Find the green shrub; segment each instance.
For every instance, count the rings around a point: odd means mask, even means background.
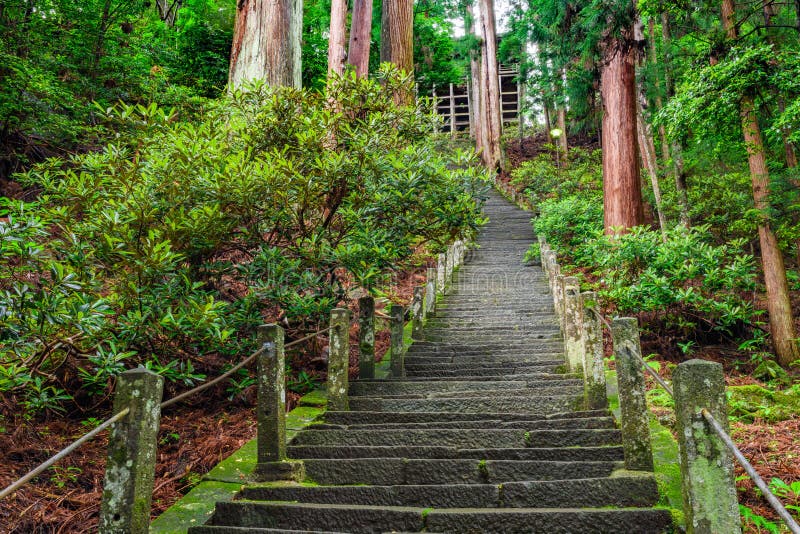
[[[119,371],[141,362],[174,382],[193,383],[203,378],[194,368],[204,354],[238,355],[252,348],[252,329],[266,314],[282,316],[292,329],[316,326],[339,303],[347,299],[352,283],[378,291],[421,245],[436,253],[452,238],[475,231],[485,178],[468,153],[442,157],[427,139],[435,120],[424,107],[395,107],[393,94],[410,81],[386,70],[379,80],[340,79],[329,94],[255,85],[212,103],[196,122],[183,122],[154,106],[121,107],[112,111],[114,118],[127,124],[118,140],[100,152],[45,162],[19,179],[42,192],[36,203],[8,205],[9,222],[0,223],[0,338],[4,345],[2,391],[21,391],[34,375],[48,377],[43,388],[59,380],[81,396],[101,393]],[[330,111],[330,97],[339,100],[343,113]]]

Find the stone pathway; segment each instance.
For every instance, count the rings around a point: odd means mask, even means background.
[[[485,207],[491,221],[480,234],[478,250],[471,252],[452,288],[424,329],[423,339],[414,343],[406,356],[406,379],[359,381],[351,389],[350,412],[327,412],[325,422],[300,433],[289,446],[289,457],[304,460],[308,481],[303,484],[245,486],[238,501],[218,504],[209,525],[190,529],[193,534],[262,532],[440,532],[644,533],[669,531],[670,513],[652,508],[658,497],[652,474],[624,471],[620,432],[607,411],[582,411],[582,381],[557,372],[563,361],[563,346],[546,279],[538,266],[524,266],[521,260],[533,239],[529,215],[493,194]]]

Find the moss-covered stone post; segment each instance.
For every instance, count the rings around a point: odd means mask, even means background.
[[[576,373],[582,373],[584,369],[583,359],[585,351],[583,344],[582,328],[583,324],[583,305],[579,282],[576,277],[564,277],[564,321],[565,325],[564,336],[564,343],[566,360],[571,372]]]
[[[161,412],[160,407],[163,391],[163,377],[139,367],[121,374],[118,380],[113,409],[115,414],[128,407],[131,413],[111,427],[99,525],[99,532],[106,534],[145,534],[149,530],[151,501],[154,482],[158,432]]]
[[[375,311],[375,300],[370,296],[365,296],[360,298],[358,302],[359,308],[358,318],[359,328],[359,379],[374,379],[375,375]]]
[[[560,269],[559,269],[555,278],[555,284],[553,294],[556,312],[558,317],[562,335],[565,337],[566,330],[565,315],[565,284],[564,280],[566,277],[560,274]]]
[[[394,304],[390,308],[390,361],[391,375],[396,378],[405,377],[404,358],[404,317],[405,311],[402,305]]]
[[[723,370],[720,364],[702,360],[694,359],[678,365],[673,374],[673,383],[682,479],[682,489],[687,532],[691,534],[740,533],[741,527],[736,490],[733,460],[729,451],[700,413],[704,407],[728,431],[728,419]]]
[[[348,396],[349,392],[349,348],[350,310],[338,308],[331,311],[330,322],[330,340],[327,382],[327,406],[329,411],[345,411],[349,410]]]
[[[449,287],[452,283],[452,277],[455,267],[455,253],[454,246],[450,245],[447,250],[447,265],[446,276],[447,284]]]
[[[652,449],[649,428],[649,413],[646,401],[644,371],[640,358],[641,354],[637,318],[614,318],[612,322],[612,333],[619,389],[619,399],[621,414],[621,428],[626,469],[652,471],[653,467]]]
[[[437,273],[435,268],[428,268],[427,271],[425,294],[425,308],[424,313],[426,317],[435,311],[437,289],[436,285],[437,279]]]
[[[608,405],[606,388],[602,325],[600,319],[593,310],[598,310],[598,301],[596,292],[582,292],[584,309],[583,318],[584,362],[584,387],[587,409],[592,410],[606,409]]]
[[[413,297],[411,306],[412,326],[412,339],[417,340],[421,339],[422,331],[424,320],[424,298],[425,286],[415,286],[413,290]]]
[[[286,395],[285,374],[284,329],[274,323],[258,327],[258,340],[263,350],[257,358],[258,395],[256,415],[257,419],[257,463],[255,474],[260,481],[289,480],[302,480],[302,463],[287,461],[286,448],[285,409]]]
[[[437,267],[437,290],[440,294],[444,294],[447,281],[446,278],[446,274],[447,258],[446,253],[438,254]]]

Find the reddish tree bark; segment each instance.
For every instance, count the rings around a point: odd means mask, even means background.
[[[499,71],[497,56],[497,40],[494,5],[494,0],[480,0],[480,13],[483,32],[483,87],[485,91],[484,100],[486,107],[487,125],[486,129],[485,150],[488,156],[487,165],[492,169],[502,170],[503,166],[503,155],[500,140],[502,133],[502,119]]]
[[[238,86],[249,80],[264,80],[268,85],[301,87],[301,44],[302,22],[302,0],[240,0],[238,4],[231,55],[229,75],[229,83],[233,86]]]
[[[354,0],[349,47],[348,63],[354,66],[357,77],[364,77],[368,75],[369,71],[369,60],[371,40],[371,35],[373,15],[373,0]]]
[[[332,0],[331,7],[331,15],[329,35],[328,62],[328,77],[334,74],[341,76],[343,74],[347,58],[346,46],[347,42],[347,19],[348,5],[347,0]]]
[[[644,218],[639,161],[637,146],[635,59],[632,48],[624,38],[616,38],[606,46],[605,63],[601,77],[601,92],[604,110],[602,125],[603,151],[604,224],[607,233],[611,233],[617,228],[626,229],[643,224]]]

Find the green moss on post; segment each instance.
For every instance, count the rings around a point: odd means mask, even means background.
[[[583,337],[584,351],[583,355],[584,361],[584,390],[587,408],[591,410],[605,409],[609,406],[606,391],[605,369],[603,355],[603,349],[602,326],[599,318],[592,310],[597,307],[597,296],[595,292],[583,292],[582,299],[584,308],[583,319]]]
[[[646,402],[644,372],[641,361],[636,357],[641,355],[638,328],[638,321],[634,318],[615,318],[612,322],[612,333],[619,385],[619,391],[621,415],[621,427],[626,469],[653,471],[652,447],[649,432],[649,413]]]
[[[735,533],[741,532],[740,518],[736,493],[733,461],[729,451],[700,413],[703,408],[707,409],[726,431],[728,427],[727,406],[722,366],[717,363],[694,359],[680,364],[673,374],[673,380],[677,422],[677,431],[680,447],[680,462],[683,482],[682,489],[687,530],[688,534]]]
[[[425,291],[425,300],[424,315],[427,317],[435,311],[437,289],[436,285],[437,277],[437,272],[435,268],[427,268],[427,275]]]
[[[413,292],[413,298],[411,306],[412,326],[412,339],[417,340],[421,339],[423,323],[424,303],[424,293],[425,289],[424,286],[415,286]]]
[[[160,419],[160,407],[163,391],[163,378],[143,368],[126,371],[119,378],[114,403],[114,413],[129,407],[130,412],[123,420],[113,425],[110,432],[108,454],[102,498],[99,532],[111,534],[143,534],[149,532],[150,510],[154,481],[158,430]]]
[[[348,377],[349,369],[349,334],[350,312],[346,309],[337,308],[331,311],[330,330],[330,344],[327,381],[328,399],[328,409],[334,411],[349,411],[348,395],[349,383]]]
[[[397,378],[405,376],[404,361],[404,342],[403,335],[405,310],[401,305],[393,304],[390,308],[390,347],[391,357],[390,362],[391,376]]]
[[[566,331],[565,314],[565,283],[564,281],[566,277],[560,274],[560,269],[556,269],[555,284],[553,290],[553,294],[556,311],[558,317],[562,335],[564,335]]]
[[[263,349],[257,360],[258,387],[257,416],[257,464],[255,470],[255,477],[261,481],[284,480],[296,480],[302,478],[302,464],[286,461],[285,401],[286,395],[285,380],[284,331],[279,325],[272,324],[258,327],[259,341]]]
[[[436,270],[436,280],[437,292],[440,294],[444,294],[446,282],[446,271],[447,259],[446,254],[443,253],[438,255],[437,265]]]
[[[374,316],[375,302],[373,298],[368,295],[359,299],[359,313],[358,317],[359,327],[359,378],[364,379],[373,379],[375,376],[375,335]]]
[[[583,358],[585,352],[582,333],[583,319],[583,306],[579,283],[577,277],[565,277],[564,282],[564,337],[565,357],[571,373],[583,374]]]

